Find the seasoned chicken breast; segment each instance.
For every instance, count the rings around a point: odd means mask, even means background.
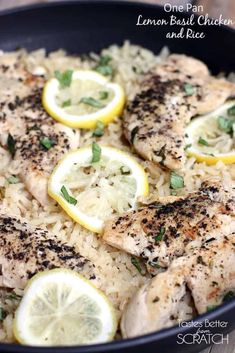
[[[90,262],[78,253],[74,247],[67,245],[59,240],[56,236],[51,234],[45,230],[31,226],[28,222],[0,213],[0,255],[1,277],[1,287],[24,288],[28,280],[35,274],[40,271],[56,268],[68,268],[85,274],[90,279],[96,279],[93,266]]]
[[[211,76],[205,64],[198,60],[184,55],[175,55],[169,55],[167,60],[162,65],[158,65],[154,71],[150,73],[141,85],[141,88],[132,101],[128,102],[124,115],[124,134],[139,155],[148,160],[173,170],[181,168],[185,160],[184,145],[184,128],[193,116],[206,113],[214,110],[221,105],[230,97],[235,96],[235,84],[229,82],[223,79],[217,79]]]
[[[131,300],[124,311],[121,322],[121,329],[124,337],[131,337],[148,333],[171,326],[179,320],[178,313],[186,297],[187,287],[190,291],[198,314],[201,314],[220,304],[234,295],[235,287],[235,235],[234,234],[203,244],[200,249],[196,249],[192,254],[175,259],[167,271],[160,273],[138,291]],[[188,319],[186,315],[184,319]]]
[[[1,130],[0,142],[4,147],[8,147],[11,151],[14,162],[20,171],[19,175],[29,191],[42,205],[46,205],[49,201],[47,194],[47,180],[53,169],[57,163],[65,153],[71,149],[76,149],[79,144],[79,130],[74,130],[61,124],[55,122],[46,112],[43,108],[41,102],[42,88],[45,82],[43,77],[34,76],[21,67],[16,66],[17,75],[11,74],[11,67],[14,64],[2,66],[0,60],[0,70],[6,70],[6,90],[1,90],[0,105],[0,132]],[[9,147],[9,136],[11,136],[11,139]]]
[[[104,229],[103,240],[110,245],[123,250],[133,255],[141,258],[147,263],[149,272],[154,273],[158,272],[160,268],[167,268],[172,260],[204,244],[208,243],[214,239],[218,239],[235,231],[235,188],[231,190],[227,190],[220,182],[212,180],[204,182],[199,190],[186,196],[177,199],[173,198],[167,198],[167,202],[155,202],[115,218],[107,222]]]

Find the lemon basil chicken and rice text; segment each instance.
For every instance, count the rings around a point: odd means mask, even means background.
[[[82,56],[69,56],[62,50],[46,55],[43,49],[30,53],[23,50],[10,53],[0,52],[0,159],[0,254],[1,273],[0,306],[0,341],[42,346],[75,345],[104,342],[116,339],[136,336],[165,328],[215,308],[234,296],[235,231],[234,166],[235,87],[233,73],[227,78],[213,77],[203,62],[184,55],[170,54],[165,47],[157,56],[146,49],[131,44],[127,41],[120,47],[113,45],[98,54],[92,53]]]

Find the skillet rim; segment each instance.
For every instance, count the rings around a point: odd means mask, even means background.
[[[186,327],[172,326],[172,327],[164,329],[144,335],[126,339],[118,340],[100,344],[78,346],[42,347],[28,346],[10,343],[0,343],[0,352],[2,348],[4,352],[35,353],[65,353],[90,353],[91,351],[95,353],[108,352],[112,352],[116,350],[123,350],[138,346],[144,346],[145,344],[156,343],[166,338],[170,338],[178,334],[187,332],[191,327]],[[88,0],[64,0],[47,3],[38,3],[10,8],[0,11],[0,20],[2,16],[14,15],[32,10],[35,11],[45,8],[50,8],[74,5],[81,5],[85,6],[91,4]],[[92,3],[97,6],[113,5],[114,6],[123,6],[147,8],[162,11],[162,6],[158,4],[123,0],[92,0]],[[198,316],[192,320],[186,321],[191,323],[200,322],[204,322],[205,319],[212,320],[217,320],[220,315],[225,314],[232,310],[235,312],[235,298],[211,311]],[[235,39],[235,28],[229,27],[221,24],[220,29],[227,32],[233,33]],[[182,12],[182,16],[189,16],[190,13]]]

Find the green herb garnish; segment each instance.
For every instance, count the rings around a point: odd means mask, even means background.
[[[62,106],[63,108],[71,106],[71,99],[69,99],[65,101],[62,103]]]
[[[161,269],[163,267],[161,266],[156,262],[152,261],[148,261],[148,265],[152,267],[157,269]]]
[[[93,142],[92,145],[92,159],[91,163],[95,163],[100,161],[101,155],[101,148],[97,143]]]
[[[8,133],[7,144],[8,150],[12,156],[12,158],[15,154],[15,148],[16,142],[10,133],[9,135]]]
[[[6,311],[1,307],[0,308],[0,321],[2,322],[5,318],[7,315]]]
[[[22,299],[22,296],[17,294],[14,292],[13,292],[9,294],[6,298],[10,300],[18,300]]]
[[[154,237],[155,241],[161,241],[164,235],[166,230],[165,227],[161,227],[159,232],[157,236]]]
[[[61,88],[69,87],[71,85],[73,72],[72,70],[67,70],[62,73],[60,71],[56,70],[54,73],[57,80],[59,81]]]
[[[15,184],[19,183],[19,178],[17,178],[17,177],[13,175],[9,177],[8,176],[7,180],[9,184]]]
[[[27,128],[27,132],[40,130],[40,127],[35,124],[32,126]]]
[[[84,97],[80,99],[80,103],[85,103],[83,104],[89,105],[95,108],[101,108],[105,106],[100,102],[101,101],[95,99],[92,97]]]
[[[191,144],[187,144],[184,148],[185,151],[193,145]]]
[[[40,144],[47,150],[49,150],[51,148],[55,145],[55,142],[49,138],[47,137],[43,137],[45,138],[40,139]]]
[[[209,146],[209,144],[206,140],[201,137],[199,137],[198,141],[198,145],[199,144],[206,146]]]
[[[131,263],[135,266],[139,273],[142,273],[142,270],[139,262],[137,258],[133,257],[131,257]]]
[[[235,116],[235,105],[234,105],[228,109],[227,112],[229,116]]]
[[[177,174],[173,171],[172,173],[171,171],[170,180],[170,188],[175,190],[176,189],[183,188],[184,186],[184,181],[183,177]]]
[[[218,125],[219,129],[229,134],[231,134],[233,131],[233,127],[234,121],[233,121],[222,116],[219,116],[217,121],[218,123]]]
[[[234,292],[233,291],[229,291],[224,295],[223,300],[223,302],[225,302],[232,299],[234,296]]]
[[[77,200],[74,197],[70,196],[65,186],[63,185],[61,188],[61,192],[65,200],[69,203],[73,205],[76,205],[77,204]]]
[[[207,311],[211,311],[217,308],[217,305],[211,305],[207,306]]]
[[[112,75],[113,73],[113,69],[109,64],[112,59],[110,56],[106,55],[107,56],[101,56],[101,57],[96,67],[95,68],[96,71],[105,76]]]
[[[97,121],[95,130],[94,131],[92,135],[94,137],[99,137],[103,136],[104,132],[104,126],[105,126],[103,122],[99,121]]]
[[[107,91],[101,91],[100,90],[99,95],[100,100],[104,100],[108,98],[109,94],[109,92]]]
[[[196,88],[190,84],[189,83],[185,83],[187,84],[184,84],[184,90],[187,96],[191,96],[192,95],[196,92]]]
[[[120,169],[122,175],[129,175],[131,172],[130,168],[126,166],[121,166]]]

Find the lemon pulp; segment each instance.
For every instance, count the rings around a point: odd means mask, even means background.
[[[30,345],[43,346],[77,345],[84,344],[99,343],[108,341],[112,339],[116,331],[117,325],[117,321],[114,310],[111,304],[104,294],[96,288],[87,280],[82,276],[72,270],[62,269],[56,269],[39,273],[30,280],[27,286],[22,300],[16,312],[14,323],[14,334],[16,338],[20,343]]]
[[[185,147],[187,155],[195,157],[197,161],[206,163],[210,165],[215,164],[219,161],[221,161],[226,164],[231,164],[235,162],[235,147],[234,138],[235,114],[229,114],[231,108],[235,107],[235,101],[233,100],[227,102],[216,110],[206,115],[194,118],[185,130]]]
[[[83,128],[90,129],[95,128],[97,121],[100,121],[107,124],[120,115],[123,109],[125,101],[125,96],[124,91],[119,84],[109,82],[107,78],[93,71],[86,70],[82,71],[73,71],[70,85],[65,87],[61,87],[59,80],[55,78],[50,79],[44,86],[42,98],[42,103],[45,109],[51,117],[60,122],[71,127],[78,128]]]
[[[56,200],[71,217],[86,228],[95,232],[101,233],[105,221],[115,214],[121,214],[135,207],[138,196],[147,196],[148,192],[148,181],[147,176],[142,166],[137,163],[135,159],[128,154],[115,148],[104,146],[100,146],[101,150],[101,156],[98,162],[92,164],[92,147],[88,146],[67,154],[58,164],[52,174],[49,180],[48,189],[49,195]],[[70,202],[69,198],[66,199],[60,190],[64,187],[74,202]]]

